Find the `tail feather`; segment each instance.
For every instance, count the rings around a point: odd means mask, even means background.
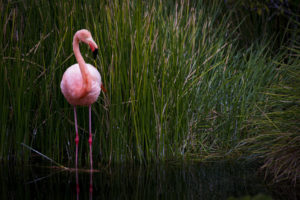
[[[105,93],[107,93],[107,91],[101,82],[101,86],[100,86],[102,91]]]

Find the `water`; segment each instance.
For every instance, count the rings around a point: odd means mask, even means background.
[[[70,171],[66,171],[52,167],[30,166],[18,166],[0,165],[1,169],[0,174],[0,199],[226,199],[236,197],[263,195],[267,199],[271,199],[270,193],[260,177],[256,174],[256,170],[252,167],[239,164],[227,163],[192,163],[151,165],[147,167],[136,165],[119,165],[101,169],[97,172],[92,173],[88,170]]]

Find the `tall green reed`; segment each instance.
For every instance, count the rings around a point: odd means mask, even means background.
[[[272,84],[266,92],[267,96],[266,101],[258,101],[257,106],[260,110],[257,114],[251,121],[252,127],[251,132],[257,132],[252,137],[242,140],[235,150],[244,152],[244,157],[261,160],[262,164],[261,168],[265,173],[266,177],[270,178],[272,183],[279,183],[286,182],[291,183],[296,186],[299,181],[300,176],[299,171],[300,140],[299,135],[300,110],[299,104],[300,94],[299,90],[300,82],[300,72],[299,47],[297,46],[297,42],[293,41],[293,45],[288,48],[290,55],[280,62],[280,82]]]
[[[102,75],[103,81],[109,93],[100,95],[99,99],[93,106],[94,157],[103,162],[137,161],[142,162],[183,158],[187,155],[205,155],[216,152],[226,152],[241,139],[248,137],[245,121],[255,112],[255,102],[265,98],[261,93],[262,89],[276,79],[276,65],[271,61],[278,59],[269,54],[267,39],[255,43],[250,48],[238,49],[238,42],[235,38],[239,34],[231,27],[230,12],[224,12],[222,4],[214,1],[209,4],[180,1],[174,3],[133,1],[118,1],[74,3],[68,1],[52,2],[40,2],[29,0],[22,2],[12,2],[2,3],[1,38],[1,79],[3,83],[1,105],[1,159],[7,159],[13,155],[18,160],[28,160],[29,153],[27,149],[23,149],[20,143],[24,143],[58,161],[72,161],[74,153],[74,132],[73,109],[64,99],[60,91],[60,80],[65,69],[76,62],[72,52],[72,43],[73,35],[78,29],[85,28],[90,30],[95,40],[99,45],[99,55],[95,61],[91,57],[86,46],[81,45],[81,50],[87,62],[96,66]],[[79,108],[78,115],[80,138],[79,151],[81,164],[85,163],[88,156],[88,144],[87,140],[88,114],[86,108]]]

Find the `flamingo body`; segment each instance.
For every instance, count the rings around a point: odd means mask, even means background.
[[[89,73],[88,72],[88,77],[91,82],[91,86],[84,96],[81,96],[81,90],[83,83],[82,75],[78,64],[75,64],[71,66],[64,72],[60,86],[63,94],[67,101],[72,105],[77,106],[77,105],[82,106],[87,106],[92,104],[97,101],[98,98],[101,91],[101,76],[97,69],[93,66],[89,64],[86,64],[87,69]]]
[[[79,43],[82,42],[90,46],[90,47],[95,57],[98,51],[98,47],[92,37],[90,31],[83,29],[76,32],[73,39],[73,48],[74,54],[78,63],[71,66],[67,69],[63,75],[62,80],[60,85],[62,93],[66,99],[70,104],[74,106],[74,116],[76,136],[75,139],[76,146],[76,150],[75,165],[77,170],[78,156],[78,148],[79,138],[77,122],[76,106],[89,106],[89,140],[88,140],[90,148],[90,162],[91,170],[93,165],[92,158],[92,141],[91,118],[91,106],[97,99],[100,93],[102,86],[100,73],[98,72],[96,68],[89,64],[85,63],[79,49]]]

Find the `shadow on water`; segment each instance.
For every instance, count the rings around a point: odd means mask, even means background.
[[[2,165],[0,173],[0,199],[105,199],[227,199],[230,197],[254,196],[260,194],[266,195],[271,200],[270,194],[262,179],[256,175],[256,170],[252,167],[234,163],[225,163],[185,163],[173,165],[167,164],[154,165],[146,167],[138,165],[116,165],[106,169],[91,173],[87,170],[73,170],[69,171],[47,167],[23,166],[14,166]]]

